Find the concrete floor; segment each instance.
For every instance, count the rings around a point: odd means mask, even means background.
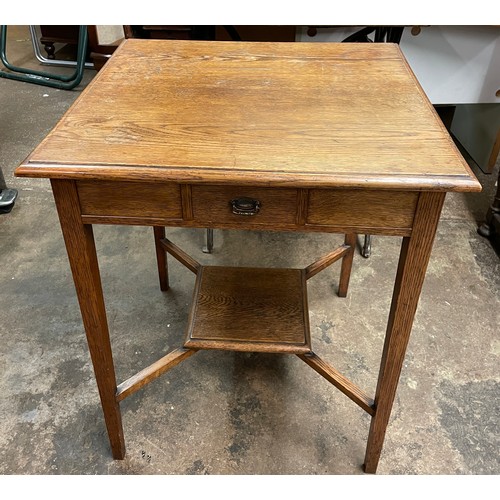
[[[121,403],[128,457],[116,462],[111,457],[74,288],[48,180],[14,179],[13,170],[52,128],[96,72],[88,70],[83,84],[76,91],[60,91],[36,85],[0,79],[0,146],[2,166],[8,186],[19,189],[19,198],[11,214],[0,216],[0,474],[361,474],[370,417],[294,356],[202,351]],[[494,191],[494,176],[483,175],[471,164],[484,186],[483,194],[448,194],[415,322],[379,468],[379,474],[499,474],[500,261],[488,242],[476,233],[477,222],[483,218]],[[120,382],[182,342],[194,280],[191,272],[171,261],[171,291],[159,292],[151,228],[99,226],[95,230],[117,373]],[[374,393],[400,242],[397,238],[375,237],[372,257],[366,260],[356,254],[348,299],[340,299],[334,294],[339,268],[335,266],[309,281],[311,328],[314,350],[368,392]],[[204,230],[171,229],[170,237],[202,263],[268,266],[305,266],[340,242],[342,236],[216,231],[214,255],[201,253]],[[13,63],[35,66],[26,29],[17,26],[9,31],[9,57]]]

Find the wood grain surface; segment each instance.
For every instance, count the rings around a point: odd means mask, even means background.
[[[210,266],[201,268],[198,274],[193,303],[188,326],[185,347],[195,348],[274,352],[305,353],[310,351],[309,324],[304,270],[292,269],[238,268]]]
[[[162,217],[176,219],[182,219],[181,193],[179,185],[172,183],[155,184],[151,183],[125,182],[109,182],[77,181],[77,187],[82,214],[86,215],[109,216],[146,217]]]
[[[116,392],[116,398],[117,402],[121,401],[127,397],[134,393],[160,376],[176,366],[181,362],[198,351],[191,349],[178,348],[169,353],[123,382],[118,385]]]
[[[422,193],[419,199],[413,229],[411,236],[403,239],[384,345],[375,397],[375,405],[376,411],[371,423],[366,450],[364,467],[365,472],[372,473],[376,472],[393,403],[395,397],[403,362],[420,296],[445,195],[441,193]]]
[[[168,265],[167,256],[164,248],[161,243],[161,240],[165,239],[166,235],[165,227],[161,226],[155,226],[153,230],[158,271],[160,287],[160,291],[166,291],[170,288],[169,283],[168,269]]]
[[[20,176],[99,179],[176,180],[183,182],[207,182],[267,185],[271,182],[297,186],[344,186],[423,189],[477,191],[480,186],[454,144],[395,44],[284,43],[219,42],[128,39],[122,44],[53,130],[16,172]]]
[[[283,230],[309,230],[316,226],[318,230],[327,231],[331,228],[341,228],[340,232],[352,232],[352,228],[357,228],[357,232],[377,233],[377,228],[384,228],[385,233],[394,230],[396,234],[408,235],[411,229],[419,192],[388,192],[383,190],[323,189],[305,189],[267,188],[256,186],[198,185],[187,185],[172,183],[146,183],[115,181],[76,181],[83,220],[88,223],[105,223],[185,226],[190,227],[208,227]],[[230,201],[243,197],[260,202],[260,210],[253,216],[233,214]]]
[[[309,191],[309,204],[307,218],[307,224],[324,225],[341,225],[345,226],[411,228],[419,192],[392,192],[389,196],[385,191],[375,190],[371,191],[359,190],[325,190],[315,189]]]
[[[297,219],[298,201],[297,190],[293,189],[268,188],[245,186],[195,186],[192,189],[193,219],[199,223],[228,223],[246,226],[250,225],[254,226],[274,224],[295,224]],[[230,201],[242,197],[253,199],[260,203],[260,210],[255,216],[233,214]]]
[[[92,227],[81,223],[77,190],[74,182],[67,180],[52,180],[51,184],[69,260],[91,357],[112,452],[114,459],[123,459],[125,455],[125,447],[121,415],[119,405],[115,398],[116,384],[115,372],[99,269]]]
[[[342,260],[341,271],[339,280],[338,297],[346,297],[348,290],[352,267],[357,241],[357,234],[353,233],[347,233],[345,236],[345,245],[349,247],[349,250]]]
[[[312,352],[307,354],[297,356],[300,358],[331,383],[367,412],[371,415],[375,415],[374,402],[367,394],[339,372],[333,367],[324,361],[318,356]]]

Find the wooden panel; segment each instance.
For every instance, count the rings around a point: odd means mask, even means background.
[[[279,189],[238,186],[192,186],[192,198],[194,219],[198,223],[229,223],[249,227],[263,225],[295,224],[297,219],[298,201],[296,189]],[[230,203],[233,199],[245,197],[260,201],[260,211],[254,216],[233,214]]]
[[[413,189],[446,190],[480,190],[480,186],[454,144],[413,75],[398,47],[394,44],[276,43],[181,41],[128,39],[124,42],[55,128],[18,171],[16,175],[76,178],[167,180],[224,183],[295,183],[296,187],[323,186],[354,186],[396,188],[409,184]]]
[[[150,183],[77,181],[77,186],[82,215],[137,217],[151,217],[181,219],[182,215],[181,199],[179,186],[173,183],[157,184]]]
[[[213,266],[201,268],[198,274],[190,316],[185,347],[207,349],[224,349],[246,351],[305,353],[310,351],[310,341],[305,274],[303,270],[292,269],[234,268]]]
[[[419,193],[413,192],[366,191],[358,190],[318,190],[310,190],[309,197],[309,206],[307,224],[326,225],[336,225],[367,228],[374,227],[411,228]]]

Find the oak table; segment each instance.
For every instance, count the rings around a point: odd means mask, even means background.
[[[480,191],[480,185],[455,147],[396,44],[272,43],[168,41],[130,39],[123,42],[100,73],[95,77],[52,131],[16,171],[17,176],[50,178],[75,284],[114,459],[124,459],[125,449],[119,402],[200,349],[222,349],[296,354],[372,416],[364,465],[366,473],[376,471],[406,349],[446,191]],[[196,274],[195,291],[184,344],[119,385],[116,380],[93,234],[92,224],[153,225],[161,290],[168,289],[167,252]],[[306,280],[337,260],[342,259],[339,295],[346,296],[357,232],[402,237],[402,245],[375,396],[369,396],[312,351],[309,329]],[[165,237],[165,226],[310,232],[345,233],[345,244],[304,269],[231,268],[202,266]],[[247,328],[257,321],[259,329]]]

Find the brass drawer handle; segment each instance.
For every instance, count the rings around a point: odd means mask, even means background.
[[[261,206],[260,201],[245,197],[235,199],[231,200],[230,203],[232,209],[232,213],[238,215],[252,216],[257,214],[259,211]]]

